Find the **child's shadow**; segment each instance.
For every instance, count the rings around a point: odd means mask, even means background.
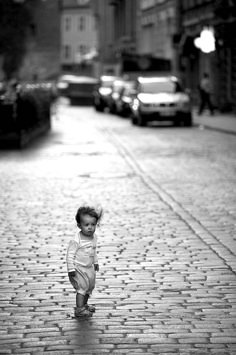
[[[73,323],[73,329],[70,330],[70,344],[82,349],[85,351],[87,346],[91,348],[91,346],[97,346],[95,345],[99,343],[98,337],[100,332],[98,330],[98,325],[94,318],[93,317],[89,317],[79,318],[76,317],[72,314],[67,314],[67,318],[71,319],[75,321],[75,323]]]

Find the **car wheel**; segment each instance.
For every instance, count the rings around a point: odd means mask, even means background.
[[[102,106],[100,105],[95,105],[95,107],[96,111],[101,112],[105,111],[104,110]]]
[[[131,120],[131,121],[133,125],[137,125],[137,119],[132,113]]]
[[[145,118],[140,114],[138,115],[137,124],[138,126],[142,127],[146,126],[147,123]]]
[[[193,126],[192,125],[192,116],[190,113],[184,120],[184,126],[189,127]]]
[[[173,125],[176,127],[180,127],[182,122],[179,120],[175,120],[177,121],[173,121]]]
[[[116,112],[117,115],[122,117],[122,110],[121,109],[117,107]]]
[[[109,112],[112,114],[116,114],[116,109],[114,104],[112,104],[109,108]]]

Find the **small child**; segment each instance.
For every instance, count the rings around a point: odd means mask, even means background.
[[[95,281],[96,275],[95,271],[99,271],[98,259],[96,251],[97,237],[95,233],[96,228],[102,216],[102,210],[98,211],[93,207],[83,206],[78,209],[75,217],[77,225],[80,230],[75,239],[70,241],[67,250],[67,266],[69,279],[76,292],[76,300],[75,317],[91,317],[95,311],[95,307],[87,304],[89,298],[95,286]]]

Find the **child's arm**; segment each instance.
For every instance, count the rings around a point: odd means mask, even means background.
[[[67,267],[68,273],[73,272],[75,272],[74,261],[76,251],[78,246],[76,242],[73,240],[72,239],[69,243],[67,251]]]

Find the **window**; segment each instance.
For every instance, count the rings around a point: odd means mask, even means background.
[[[84,16],[80,16],[79,18],[78,16],[78,30],[80,31],[84,31],[85,29],[85,27],[86,23],[85,18]]]
[[[64,48],[64,58],[66,59],[70,59],[71,55],[71,49],[69,45],[65,45]]]
[[[71,18],[70,17],[66,17],[65,20],[65,31],[70,31],[71,27]]]
[[[154,46],[154,44],[153,42],[155,41],[154,30],[155,30],[153,24],[148,24],[150,25],[143,26],[142,32],[143,44],[142,49],[142,53],[144,53],[148,54],[152,53],[152,50]],[[143,64],[144,66],[146,65],[144,64]]]
[[[181,92],[183,91],[179,83],[174,82],[170,81],[163,81],[165,80],[158,82],[152,81],[154,82],[145,82],[140,84],[140,91],[142,91],[144,93],[172,93]]]
[[[83,55],[88,53],[88,46],[84,45],[86,44],[82,44],[80,45],[79,45],[78,49],[79,53]]]

